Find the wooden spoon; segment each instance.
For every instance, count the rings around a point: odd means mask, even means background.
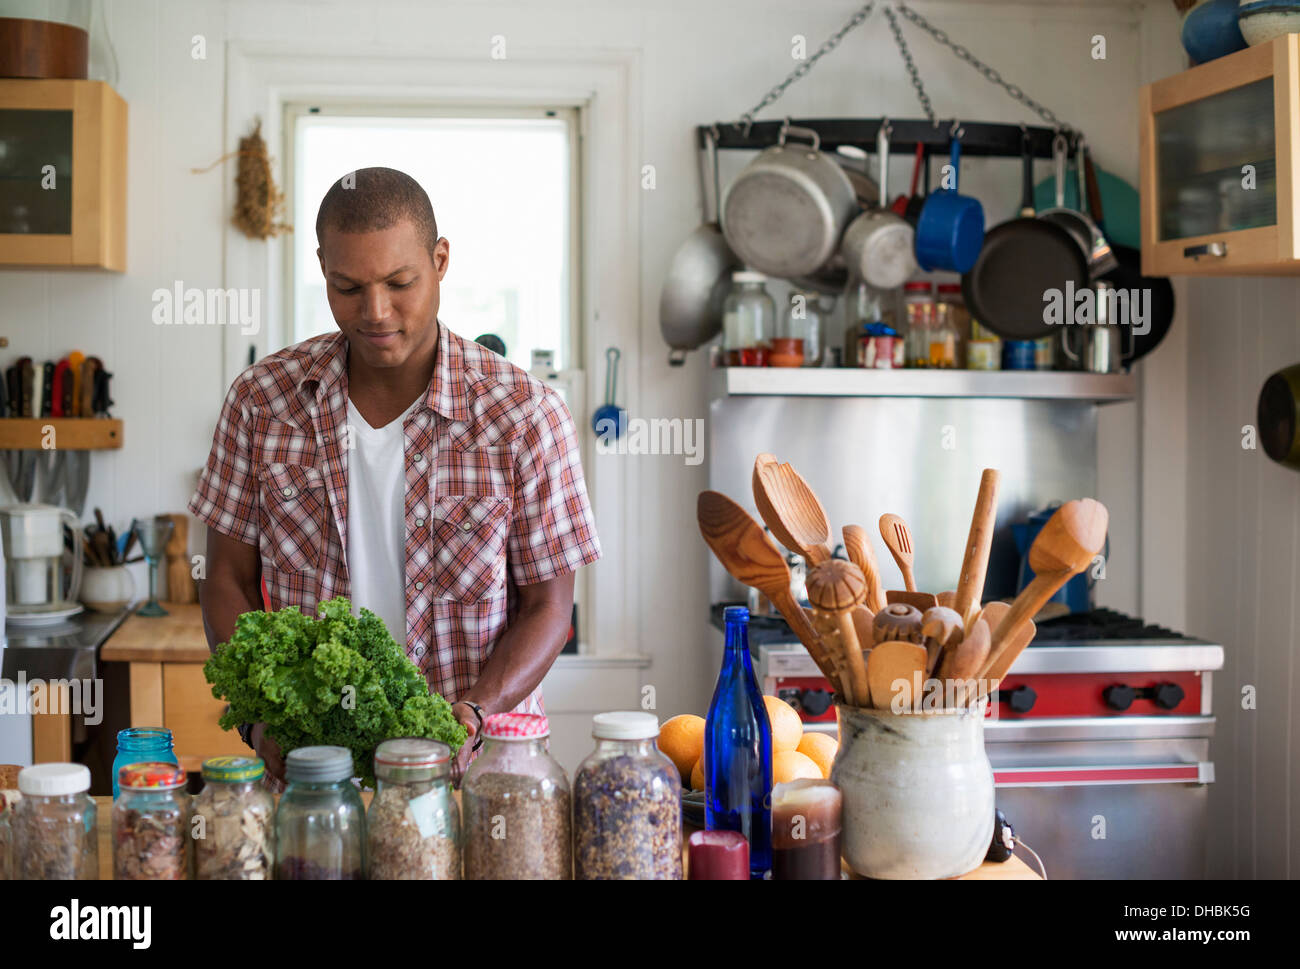
[[[930,593],[900,590],[890,590],[886,592],[886,604],[903,603],[914,607],[923,613],[928,610],[940,604],[937,595]]]
[[[755,463],[753,481],[757,506],[765,522],[782,544],[803,556],[810,565],[831,559],[830,528],[824,508],[804,479],[788,463],[779,465],[771,455],[760,454]]]
[[[976,621],[968,633],[954,649],[945,652],[938,667],[937,678],[945,683],[945,696],[949,695],[949,681],[958,681],[953,687],[954,706],[965,706],[967,690],[964,681],[975,679],[986,661],[991,644],[991,634],[987,624],[982,619]],[[976,684],[976,693],[980,687]]]
[[[894,640],[875,644],[867,659],[867,674],[872,704],[877,709],[890,709],[896,693],[906,691],[903,696],[910,701],[901,705],[903,709],[910,709],[921,698],[920,693],[925,676],[926,652],[925,647],[909,642]]]
[[[894,558],[902,574],[906,591],[916,592],[913,570],[914,555],[910,532],[904,520],[896,514],[884,514],[879,521],[879,526],[882,537]]]
[[[705,490],[698,496],[697,519],[704,539],[721,563],[733,577],[765,594],[781,614],[827,678],[836,683],[836,669],[806,614],[793,597],[790,587],[791,577],[784,556],[747,512],[724,494]]]
[[[1011,666],[1023,650],[1033,639],[1036,632],[1036,624],[1031,620],[1020,627],[1019,631],[1002,654],[1001,658],[992,666],[981,672],[981,686],[973,700],[977,701],[998,687],[1009,671]]]
[[[1019,594],[993,633],[993,646],[985,669],[994,668],[1012,642],[1017,639],[1020,627],[1029,622],[1042,606],[1072,577],[1085,569],[1104,545],[1108,521],[1108,513],[1104,505],[1092,499],[1080,499],[1063,504],[1048,520],[1030,547],[1028,561],[1036,576]]]
[[[886,605],[878,563],[865,529],[859,525],[845,525],[841,531],[848,559],[863,571],[867,584],[866,606],[873,612],[877,612]]]
[[[960,574],[955,609],[962,617],[964,622],[972,622],[978,609],[984,585],[996,518],[996,501],[1000,476],[998,470],[989,468],[983,471]]]
[[[936,594],[936,604],[948,608],[954,608],[956,600],[956,591],[949,590]]]
[[[865,579],[858,566],[842,560],[830,559],[809,567],[806,582],[808,598],[814,609],[834,617],[837,625],[845,661],[849,675],[849,692],[846,697],[851,705],[865,706],[870,704],[870,694],[862,651],[855,627],[852,611],[865,597]]]
[[[939,664],[941,655],[953,650],[962,642],[964,625],[960,616],[956,611],[950,608],[934,606],[926,610],[922,618],[922,629],[923,643],[927,650],[927,676],[932,675]]]

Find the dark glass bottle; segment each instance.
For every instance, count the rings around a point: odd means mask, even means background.
[[[751,878],[762,878],[771,867],[771,820],[772,752],[771,726],[753,668],[747,640],[748,609],[729,606],[725,611],[725,645],[722,666],[706,720],[704,756],[706,828],[741,832],[749,840]]]

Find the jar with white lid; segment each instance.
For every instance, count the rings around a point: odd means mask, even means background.
[[[592,720],[597,749],[580,764],[574,781],[574,836],[575,878],[588,880],[677,880],[682,878],[681,779],[675,764],[657,749],[658,721],[654,714],[637,712],[598,713]]]
[[[22,796],[16,807],[12,821],[14,848],[13,878],[18,879],[47,880],[93,880],[99,878],[96,804],[88,794],[91,779],[89,769],[85,765],[66,763],[47,763],[24,768],[18,775],[19,790]]]

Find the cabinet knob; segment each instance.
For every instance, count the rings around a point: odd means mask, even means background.
[[[1227,257],[1227,244],[1223,242],[1211,242],[1185,247],[1183,251],[1184,256],[1195,260],[1202,256],[1210,256],[1218,258]]]

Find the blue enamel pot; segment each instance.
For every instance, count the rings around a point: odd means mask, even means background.
[[[918,264],[927,271],[938,269],[964,273],[974,266],[983,242],[985,225],[982,207],[977,199],[959,194],[960,141],[953,137],[951,144],[952,187],[938,190],[929,195],[921,212],[916,231],[915,250]]]

